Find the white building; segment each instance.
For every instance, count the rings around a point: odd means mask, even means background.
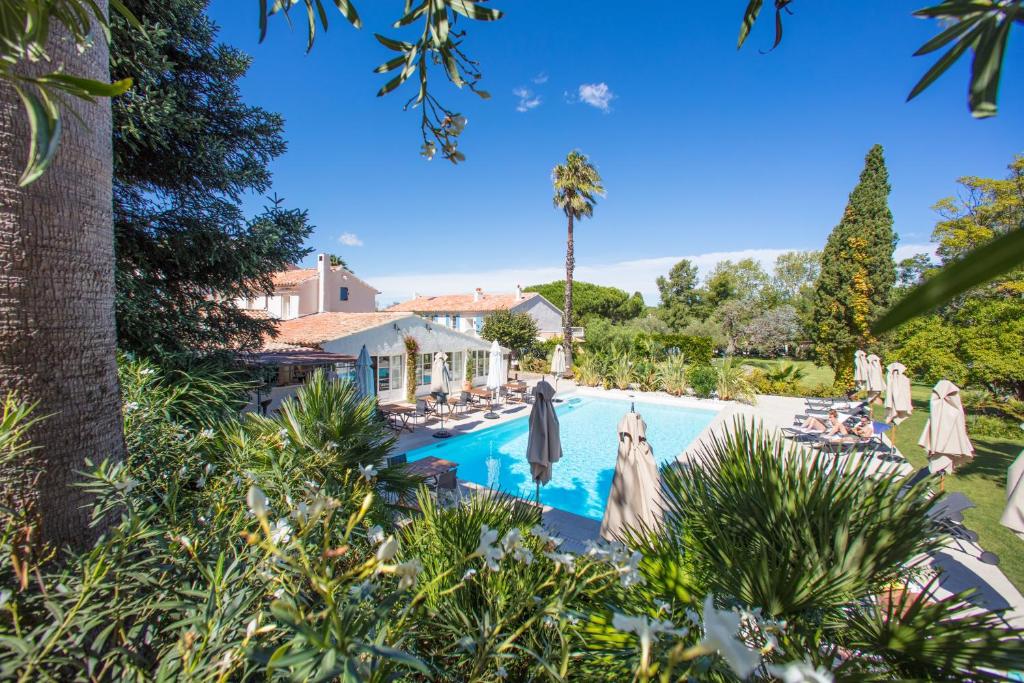
[[[381,402],[400,401],[406,399],[408,383],[413,382],[416,396],[430,394],[432,360],[435,353],[442,352],[446,354],[452,375],[452,393],[463,389],[468,373],[472,375],[471,386],[485,385],[488,366],[490,342],[446,328],[409,313],[374,312],[366,313],[322,312],[278,322],[278,336],[266,344],[264,352],[268,354],[281,351],[306,349],[322,353],[326,361],[322,364],[281,366],[278,371],[271,410],[286,396],[292,394],[314,367],[328,366],[342,377],[354,373],[354,362],[333,362],[339,355],[354,359],[365,345],[371,358],[377,394]],[[415,370],[411,375],[407,371],[407,337],[416,341]]]
[[[468,334],[478,336],[483,326],[484,318],[489,314],[499,310],[527,313],[536,321],[540,338],[546,339],[555,336],[562,336],[562,311],[538,293],[524,291],[518,285],[514,293],[484,293],[479,287],[472,294],[454,294],[434,296],[418,296],[411,300],[391,306],[386,311],[415,313],[437,324]],[[583,335],[583,328],[573,328],[574,338],[581,339]]]
[[[377,290],[341,266],[331,266],[328,254],[319,253],[316,268],[291,268],[274,274],[272,278],[274,289],[272,293],[254,298],[236,300],[236,305],[244,310],[265,312],[269,317],[280,320],[288,320],[312,314],[326,312],[343,312],[358,313],[375,311]]]

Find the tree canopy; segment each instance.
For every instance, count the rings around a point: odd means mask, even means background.
[[[244,193],[265,193],[271,185],[268,163],[285,151],[282,117],[243,102],[238,84],[252,61],[244,52],[217,42],[217,26],[205,15],[207,0],[170,0],[158,3],[128,0],[126,4],[146,29],[144,33],[132,28],[123,18],[113,17],[111,68],[115,76],[134,78],[133,96],[114,99],[114,210],[117,257],[117,305],[119,345],[136,353],[151,355],[228,347],[255,347],[274,324],[245,315],[234,306],[232,299],[260,296],[271,289],[270,274],[307,255],[303,242],[311,231],[303,211],[285,209],[276,198],[255,218],[246,218],[240,206]]]
[[[872,347],[876,343],[869,326],[887,308],[896,278],[896,271],[893,257],[896,241],[888,198],[891,189],[882,147],[876,144],[869,151],[858,183],[852,191],[840,222],[830,234],[821,258],[822,266],[815,290],[812,331],[818,356],[835,370],[837,386],[848,388],[853,386],[853,360],[856,349]]]
[[[636,318],[644,314],[646,307],[642,295],[638,292],[630,294],[623,290],[613,287],[578,281],[573,282],[573,318],[585,325],[587,318],[596,317],[605,318],[613,322],[622,322]],[[525,287],[524,291],[539,293],[557,306],[564,300],[565,279],[552,282]]]
[[[499,310],[485,316],[480,336],[489,341],[497,340],[500,345],[511,350],[518,358],[530,350],[537,342],[538,329],[535,320],[527,313]]]

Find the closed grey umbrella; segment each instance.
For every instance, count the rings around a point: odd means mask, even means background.
[[[437,411],[441,420],[440,429],[434,431],[432,435],[435,438],[447,438],[452,435],[444,426],[444,408],[447,404],[447,398],[450,393],[451,375],[446,359],[446,355],[442,352],[438,352],[433,356],[431,371],[431,391],[435,396],[437,403]]]
[[[537,485],[537,500],[538,506],[540,501],[539,494],[540,486],[549,482],[552,475],[552,465],[562,457],[562,449],[560,439],[560,426],[552,401],[555,391],[551,384],[541,380],[533,389],[534,401],[529,419],[529,431],[526,457],[531,469],[531,477]]]
[[[1024,451],[1022,451],[1008,470],[1007,479],[1007,504],[1000,519],[1001,524],[1020,534],[1024,534]]]
[[[619,444],[615,471],[600,530],[601,537],[609,541],[621,537],[627,528],[636,530],[657,528],[661,521],[661,485],[659,471],[650,445],[646,438],[646,424],[638,413],[630,412],[623,417],[618,426]]]
[[[366,345],[363,345],[356,363],[356,390],[361,399],[369,398],[375,394],[372,364]]]
[[[885,422],[897,425],[911,415],[913,411],[910,380],[906,375],[906,367],[897,362],[888,365],[887,387],[884,405],[885,409]]]

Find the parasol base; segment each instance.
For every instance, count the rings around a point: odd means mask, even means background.
[[[443,439],[444,438],[448,438],[452,436],[450,432],[444,429],[440,429],[432,433],[433,438]]]
[[[491,412],[485,413],[482,418],[489,419],[497,419],[501,416],[496,413],[492,411]]]

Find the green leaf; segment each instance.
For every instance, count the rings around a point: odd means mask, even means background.
[[[737,49],[741,48],[749,34],[762,8],[763,0],[750,0],[746,9],[741,26],[737,45]]]
[[[354,28],[359,29],[362,27],[362,23],[354,5],[348,0],[333,0],[336,6],[346,18]]]
[[[33,79],[38,83],[50,85],[80,98],[90,100],[94,97],[112,97],[123,94],[130,88],[133,82],[131,78],[122,79],[113,83],[106,83],[102,81],[84,78],[63,73],[51,73]]]
[[[473,90],[481,99],[487,100],[491,98],[491,94],[485,90]]]
[[[449,0],[448,5],[457,13],[472,19],[484,21],[492,21],[500,19],[503,15],[501,11],[484,6],[476,2],[469,0]]]
[[[999,20],[993,19],[993,25],[989,26],[978,41],[973,58],[969,102],[972,116],[979,118],[995,116],[997,112],[997,97],[1002,63],[1011,23],[1008,19]]]
[[[955,38],[961,35],[972,28],[980,18],[971,18],[973,19],[961,21],[951,26],[924,44],[915,52],[913,56],[922,56],[938,49],[944,46]]]
[[[413,48],[413,44],[388,38],[380,34],[375,33],[374,36],[382,45],[394,51],[406,53]]]
[[[18,182],[19,186],[24,187],[41,177],[51,163],[58,149],[61,133],[61,125],[59,111],[54,103],[41,88],[35,92],[29,91],[22,87],[12,84],[22,101],[30,126],[30,148],[26,166]]]
[[[260,15],[259,18],[259,42],[262,43],[266,36],[268,24],[268,14],[267,0],[259,0]]]
[[[946,266],[936,275],[914,289],[873,324],[872,329],[877,335],[885,332],[946,302],[976,286],[980,285],[1024,263],[1024,226],[1014,230],[972,251],[960,260]]]
[[[981,33],[984,29],[983,25],[979,25],[950,48],[924,75],[914,87],[908,96],[907,101],[912,100],[928,87],[952,65],[959,58]]]

